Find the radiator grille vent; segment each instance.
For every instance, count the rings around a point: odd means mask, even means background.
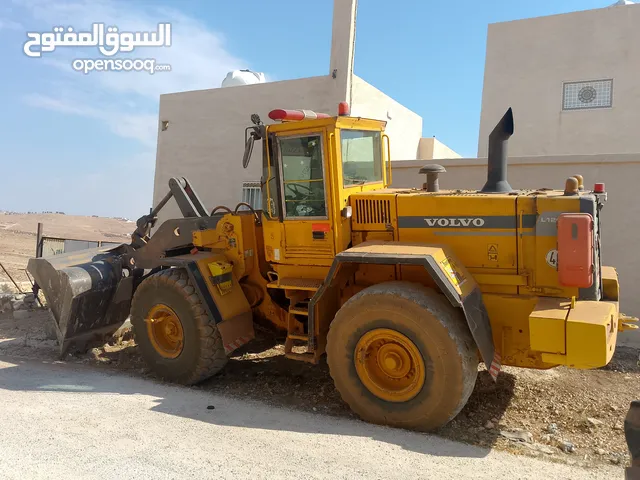
[[[389,200],[356,199],[355,204],[355,213],[354,217],[355,223],[364,224],[386,224],[391,223],[391,208]]]

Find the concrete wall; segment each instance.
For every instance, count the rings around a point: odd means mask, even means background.
[[[421,138],[419,145],[418,158],[423,160],[434,159],[459,158],[461,157],[459,154],[438,140],[434,137],[430,137],[428,138]]]
[[[265,123],[269,123],[268,112],[275,108],[306,109],[333,114],[337,113],[338,102],[345,100],[345,93],[330,75],[294,80],[161,95],[159,119],[170,123],[165,131],[159,129],[154,188],[154,206],[168,192],[168,180],[173,176],[185,176],[193,185],[208,209],[221,204],[234,206],[242,199],[242,182],[260,180],[262,155],[260,144],[255,145],[251,163],[245,171],[242,166],[242,157],[244,149],[244,129],[251,124],[250,115],[257,112]],[[160,222],[180,214],[175,202],[171,201],[160,214]]]
[[[566,177],[579,173],[585,177],[585,186],[588,190],[596,182],[604,182],[608,192],[608,200],[602,212],[603,244],[603,262],[616,268],[620,276],[621,290],[621,311],[629,315],[640,316],[640,256],[637,249],[640,214],[640,204],[637,193],[640,174],[640,154],[621,154],[617,155],[574,155],[547,157],[513,157],[509,159],[508,179],[513,188],[530,189],[545,187],[563,189]],[[439,160],[448,171],[440,176],[440,189],[480,189],[486,180],[486,159]],[[393,164],[393,187],[421,187],[425,177],[417,172],[425,161],[401,161]],[[621,343],[640,347],[640,333],[631,332],[621,336]]]
[[[488,34],[478,156],[483,158],[487,153],[487,136],[509,106],[513,107],[516,132],[509,146],[511,155],[549,155],[640,152],[640,138],[637,119],[640,106],[640,5],[627,5],[488,25]],[[595,80],[613,78],[613,108],[562,111],[563,82]]]
[[[351,115],[387,121],[386,132],[389,136],[390,142],[391,160],[418,158],[418,149],[422,134],[422,118],[417,114],[388,96],[359,77],[353,75]]]

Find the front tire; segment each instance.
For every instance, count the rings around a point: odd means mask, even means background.
[[[148,367],[158,375],[170,381],[187,385],[196,384],[218,373],[228,362],[219,330],[204,308],[195,289],[191,284],[186,270],[182,268],[170,268],[151,275],[140,284],[133,297],[131,311],[131,321],[136,342]]]
[[[419,284],[393,281],[368,287],[347,301],[335,316],[329,331],[327,343],[327,361],[336,387],[345,402],[365,421],[397,427],[425,431],[431,431],[444,425],[454,418],[465,405],[474,388],[479,360],[476,346],[461,311],[455,308],[441,295]]]

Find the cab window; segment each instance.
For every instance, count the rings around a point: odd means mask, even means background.
[[[381,157],[381,134],[377,131],[345,130],[340,131],[343,174],[343,182],[345,187],[375,182],[381,182],[383,177],[383,169]]]
[[[267,145],[268,145],[269,153],[268,158],[266,149],[263,149],[263,166],[262,183],[261,187],[262,191],[262,208],[269,218],[276,219],[280,216],[279,198],[276,162],[277,157],[275,152],[276,148],[275,135],[269,134]]]
[[[283,195],[285,216],[289,218],[301,218],[312,217],[327,218],[324,183],[322,136],[317,134],[279,138],[279,148],[282,170]]]

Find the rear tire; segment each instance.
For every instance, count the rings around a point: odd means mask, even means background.
[[[425,431],[430,431],[445,425],[457,415],[466,403],[473,390],[477,377],[478,359],[477,348],[461,311],[455,308],[440,294],[419,284],[393,281],[375,285],[362,291],[347,301],[338,312],[330,327],[327,343],[327,361],[336,387],[345,402],[365,421],[397,427]]]
[[[131,321],[136,342],[145,361],[150,369],[160,376],[170,381],[187,385],[196,384],[218,373],[228,362],[220,333],[214,321],[208,315],[195,289],[191,284],[186,270],[182,268],[171,268],[156,273],[148,277],[139,285],[133,297],[131,311]],[[148,319],[152,316],[156,316],[159,310],[164,317],[160,320],[167,322],[164,318],[171,318],[173,330],[169,336],[156,335],[154,329],[148,327]]]

